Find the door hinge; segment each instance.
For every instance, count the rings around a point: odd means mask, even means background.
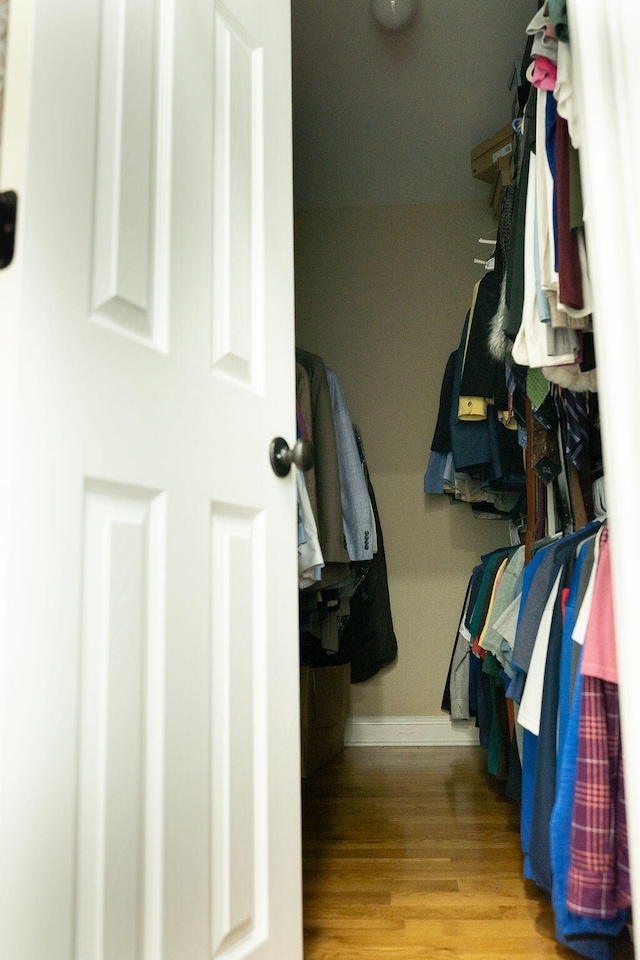
[[[7,191],[0,194],[0,270],[10,266],[14,255],[18,198],[15,191]]]

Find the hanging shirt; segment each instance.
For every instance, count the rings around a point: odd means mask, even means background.
[[[449,681],[450,714],[452,719],[469,719],[470,715],[469,690],[471,649],[464,622],[470,598],[471,586],[470,580],[467,590],[451,661]]]
[[[536,882],[550,894],[552,887],[552,874],[549,827],[556,795],[557,753],[560,702],[561,698],[560,683],[563,643],[563,606],[564,588],[569,586],[569,576],[575,568],[575,554],[581,542],[593,536],[593,525],[559,541],[552,549],[561,574],[560,585],[550,624],[541,706],[534,775],[534,785],[531,812],[532,816],[529,853],[531,869]]]
[[[547,56],[538,56],[535,58],[532,79],[532,83],[534,87],[553,93],[555,87],[557,75],[557,68],[556,63],[551,61]]]
[[[514,599],[504,612],[494,623],[494,630],[503,640],[501,647],[503,670],[509,681],[515,680],[516,671],[512,664],[512,660],[519,613],[522,600],[522,574],[518,581]],[[506,695],[510,696],[508,688]]]
[[[580,119],[577,100],[574,94],[573,65],[571,47],[567,44],[560,44],[558,48],[557,69],[557,79],[554,94],[558,107],[558,113],[567,121],[572,144],[576,149],[580,149],[582,136]]]
[[[546,603],[540,622],[530,662],[524,691],[520,702],[519,723],[526,729],[538,737],[539,731],[545,672],[551,624],[563,571],[559,571]]]
[[[496,594],[509,559],[505,557],[501,562],[496,572],[492,588],[490,594],[489,602],[485,618],[477,642],[479,647],[484,648],[484,640],[492,617]]]
[[[491,611],[491,616],[487,621],[487,625],[481,643],[484,648],[493,653],[504,668],[506,660],[510,660],[512,647],[506,642],[504,635],[497,630],[496,625],[502,616],[514,601],[518,584],[524,567],[525,549],[523,545],[515,551],[506,564],[504,571],[495,592],[495,596]]]
[[[315,456],[315,469],[318,527],[319,539],[326,564],[340,564],[336,575],[342,578],[349,570],[342,565],[348,565],[350,559],[344,541],[344,536],[336,437],[331,401],[325,365],[321,357],[296,348],[296,360],[306,371],[310,379],[311,418]]]
[[[560,764],[555,804],[550,823],[550,843],[553,879],[552,901],[554,912],[556,937],[559,942],[569,946],[578,953],[594,960],[609,960],[612,954],[611,938],[619,933],[626,919],[626,911],[622,911],[612,920],[594,922],[594,918],[585,918],[569,911],[567,907],[567,888],[570,859],[571,824],[576,777],[582,692],[582,676],[578,671],[565,737],[559,742]]]
[[[575,362],[579,352],[579,341],[576,331],[559,328],[551,328],[540,320],[537,304],[536,289],[535,240],[535,219],[537,215],[539,227],[541,285],[543,289],[557,289],[557,280],[553,281],[553,272],[551,267],[553,244],[550,236],[548,204],[538,213],[536,206],[537,200],[544,205],[547,198],[545,181],[537,180],[538,158],[532,153],[530,160],[530,166],[525,225],[525,276],[522,322],[514,343],[513,360],[522,366],[539,367],[561,365]],[[559,352],[553,338],[559,332],[567,335],[565,352]],[[538,115],[543,113],[539,106]]]
[[[546,8],[550,19],[552,23],[555,37],[564,44],[568,44],[569,40],[569,30],[566,0],[547,0]]]
[[[591,567],[589,579],[576,621],[573,632],[573,638],[576,643],[583,645],[585,638],[590,615],[599,555],[600,539],[603,527],[594,541],[593,563]]]
[[[372,559],[376,545],[376,532],[373,512],[366,481],[355,438],[352,421],[348,409],[343,389],[337,374],[327,366],[326,374],[330,394],[336,439],[343,521],[343,527],[350,561],[362,561]]]
[[[302,436],[314,443],[311,395],[311,383],[309,375],[301,364],[296,363],[296,403],[299,416],[298,427]],[[316,483],[316,472],[314,467],[306,473],[305,484],[317,527],[318,521]]]
[[[571,831],[571,859],[568,876],[567,907],[572,913],[591,918],[616,921],[631,904],[623,772],[617,685],[583,674],[577,767]]]
[[[304,475],[301,471],[296,470],[298,506],[300,520],[304,533],[303,538],[299,537],[298,554],[299,589],[305,589],[311,586],[321,578],[321,571],[324,566],[324,561],[318,537],[317,530],[306,486]]]
[[[584,642],[584,651],[581,670],[584,674],[614,683],[618,683],[615,630],[608,527],[604,526],[601,536],[590,611]]]

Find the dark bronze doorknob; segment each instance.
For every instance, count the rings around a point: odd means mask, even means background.
[[[18,198],[14,191],[0,192],[0,270],[10,266],[14,255]]]
[[[270,447],[270,462],[275,473],[281,477],[288,476],[293,462],[302,472],[309,470],[314,464],[314,450],[311,441],[303,439],[298,439],[293,448],[289,448],[288,443],[281,437],[277,437],[272,440]]]

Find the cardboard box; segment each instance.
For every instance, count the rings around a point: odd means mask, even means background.
[[[344,747],[345,728],[350,709],[350,690],[351,666],[348,661],[316,666],[301,666],[300,678],[301,706],[301,761],[302,777],[306,778],[342,751]]]
[[[505,168],[505,164],[510,164],[513,150],[513,142],[514,132],[511,124],[508,124],[490,138],[484,141],[472,150],[470,155],[472,175],[493,185],[495,179],[496,171],[499,167]]]

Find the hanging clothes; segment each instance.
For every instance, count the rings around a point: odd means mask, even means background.
[[[339,564],[342,568],[337,572],[340,579],[348,574],[349,555],[345,547],[336,436],[331,403],[330,392],[323,360],[316,355],[297,349],[296,360],[307,372],[310,382],[311,415],[315,456],[315,476],[317,495],[318,532],[322,551],[326,564]]]
[[[536,882],[554,904],[557,941],[594,960],[611,960],[615,941],[628,918],[631,903],[608,533],[597,405],[597,369],[593,347],[593,305],[584,230],[579,162],[581,119],[573,88],[569,28],[564,0],[544,0],[528,26],[530,93],[517,99],[524,115],[516,120],[515,178],[500,227],[505,223],[507,241],[496,243],[496,273],[477,285],[459,349],[449,362],[424,490],[432,492],[442,474],[444,488],[473,500],[477,491],[459,476],[461,467],[482,483],[494,466],[490,438],[492,386],[503,374],[508,400],[504,422],[512,421],[527,458],[527,545],[488,554],[472,573],[456,633],[442,705],[454,717],[476,716],[480,745],[487,750],[487,770],[519,794],[524,876]],[[443,404],[450,406],[448,433],[442,414]]]
[[[298,552],[299,588],[304,589],[315,585],[320,581],[324,564],[324,560],[320,546],[315,521],[308,494],[304,474],[300,471],[296,471],[299,519]]]
[[[350,562],[371,560],[377,549],[377,538],[375,518],[364,472],[342,385],[336,373],[327,367],[326,373],[330,394],[336,438],[344,535]]]
[[[351,612],[340,639],[340,652],[351,660],[351,682],[361,682],[371,678],[383,667],[393,662],[398,656],[398,646],[392,620],[384,544],[376,500],[366,464],[361,436],[356,429],[355,434],[366,478],[377,530],[377,550],[370,564],[364,581],[351,599]]]
[[[299,509],[303,520],[299,543],[301,640],[307,663],[321,661],[327,652],[350,659],[352,683],[368,679],[397,657],[397,641],[394,633],[380,520],[366,463],[361,437],[353,425],[339,377],[319,356],[297,348],[297,380],[298,432],[312,440],[315,448],[315,468],[299,477]],[[311,517],[307,511],[304,485],[308,479],[316,482],[308,485],[316,494],[318,552],[313,527],[313,504],[309,496]]]

